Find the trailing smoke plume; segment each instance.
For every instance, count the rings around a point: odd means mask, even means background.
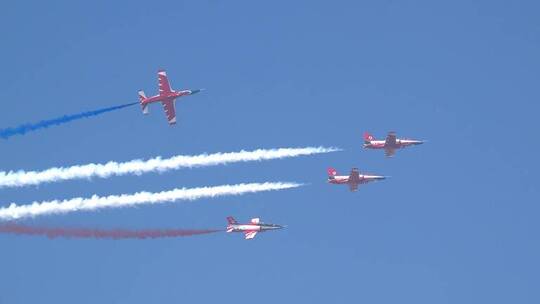
[[[45,236],[49,238],[82,238],[105,239],[144,239],[171,238],[191,236],[215,233],[224,230],[208,229],[150,229],[136,230],[114,229],[109,230],[97,229],[71,228],[57,228],[45,227],[27,226],[15,224],[4,224],[0,226],[0,233],[20,235]]]
[[[11,220],[53,214],[62,214],[80,211],[89,211],[107,208],[113,208],[135,206],[145,204],[155,204],[179,201],[179,200],[190,201],[203,198],[210,198],[222,196],[239,195],[250,193],[279,190],[294,188],[301,186],[301,184],[276,182],[276,183],[267,182],[265,183],[255,183],[193,188],[183,188],[155,193],[147,192],[139,192],[132,194],[113,195],[102,197],[95,195],[89,198],[76,198],[64,200],[58,200],[37,202],[27,205],[18,205],[12,202],[8,207],[0,208],[0,220]]]
[[[23,135],[29,132],[34,131],[52,126],[64,124],[72,121],[99,115],[104,113],[113,111],[128,107],[139,103],[137,102],[133,103],[125,104],[122,105],[111,107],[69,115],[65,115],[61,117],[53,119],[39,121],[41,122],[23,124],[16,127],[8,128],[4,129],[0,129],[0,138],[7,139],[10,137],[17,135]]]
[[[180,155],[165,159],[158,157],[147,160],[134,160],[120,163],[112,161],[104,164],[89,164],[66,167],[55,167],[47,169],[43,171],[13,171],[5,172],[0,171],[0,187],[19,187],[75,179],[85,179],[94,177],[107,178],[113,176],[130,175],[138,175],[150,172],[163,172],[175,169],[218,165],[239,162],[258,161],[301,156],[339,151],[337,148],[313,147],[299,148],[261,149],[251,151],[244,151],[225,153],[205,154],[190,156]]]

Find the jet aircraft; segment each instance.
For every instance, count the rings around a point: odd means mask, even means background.
[[[387,178],[384,176],[372,175],[360,174],[358,168],[352,168],[350,174],[347,176],[339,176],[337,172],[334,168],[328,168],[328,182],[332,184],[348,184],[351,191],[357,191],[360,184],[365,184],[374,181],[383,180]]]
[[[141,89],[138,93],[141,106],[144,114],[148,114],[148,104],[156,102],[161,102],[164,108],[165,113],[169,124],[172,125],[176,124],[177,118],[176,120],[175,100],[181,96],[190,95],[197,93],[201,91],[201,89],[189,90],[189,89],[178,91],[172,90],[165,71],[160,69],[158,72],[158,80],[159,94],[151,97],[146,97],[145,93]]]
[[[264,232],[269,230],[273,230],[280,229],[284,228],[285,226],[273,224],[262,223],[259,218],[255,218],[251,219],[250,223],[246,224],[239,224],[232,216],[227,217],[228,224],[226,232],[241,232],[245,234],[245,239],[253,239],[258,232]]]
[[[424,143],[425,141],[420,140],[406,139],[398,139],[395,132],[389,132],[385,140],[376,140],[370,133],[366,132],[364,134],[364,143],[363,147],[367,149],[384,149],[386,157],[394,157],[396,149],[404,148],[413,145],[419,145]]]

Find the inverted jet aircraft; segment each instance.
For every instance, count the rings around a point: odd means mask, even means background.
[[[227,217],[228,224],[226,232],[241,232],[245,234],[245,239],[253,239],[258,232],[264,232],[270,230],[282,229],[285,226],[273,224],[262,223],[259,218],[255,218],[251,219],[250,223],[246,224],[239,224],[232,216]]]
[[[189,90],[189,89],[178,91],[172,90],[165,71],[160,69],[158,72],[158,80],[159,94],[151,97],[146,97],[145,93],[141,89],[138,93],[141,106],[144,114],[148,114],[148,106],[150,103],[161,102],[164,108],[165,113],[169,124],[172,125],[176,124],[177,118],[176,120],[175,100],[180,97],[187,95],[191,95],[197,93],[201,91],[201,89]]]
[[[339,176],[337,172],[334,168],[328,168],[328,182],[332,184],[348,184],[351,192],[357,191],[360,184],[365,184],[373,181],[377,181],[386,179],[385,176],[372,175],[360,174],[358,168],[352,168],[350,174],[347,176]]]
[[[399,149],[414,145],[419,145],[424,143],[425,141],[420,140],[406,139],[398,139],[395,132],[389,132],[385,140],[376,140],[370,133],[366,132],[364,134],[364,143],[363,147],[367,149],[384,149],[386,157],[393,157],[395,154],[395,150]]]

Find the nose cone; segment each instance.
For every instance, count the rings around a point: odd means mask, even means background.
[[[193,91],[192,89],[190,95],[192,95],[200,92],[204,90],[205,89],[194,89]]]
[[[266,229],[273,230],[282,229],[286,227],[287,226],[283,225],[272,224],[268,226],[267,225]]]

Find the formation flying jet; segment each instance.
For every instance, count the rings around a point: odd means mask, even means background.
[[[253,239],[258,232],[264,232],[270,230],[274,230],[283,228],[285,227],[281,225],[262,223],[259,218],[255,218],[251,219],[250,223],[246,224],[239,224],[232,216],[227,217],[228,224],[226,232],[243,232],[245,235],[245,239]]]
[[[425,141],[420,140],[406,139],[398,139],[395,132],[389,132],[385,140],[376,140],[370,133],[366,132],[364,134],[364,143],[363,147],[367,149],[384,149],[386,157],[393,157],[397,149],[403,148],[414,145],[419,145],[424,143]]]
[[[360,184],[368,183],[374,181],[383,180],[387,178],[384,176],[372,175],[360,174],[358,168],[352,168],[350,174],[347,176],[339,176],[337,172],[334,168],[328,168],[328,182],[332,184],[348,184],[351,191],[357,191]]]
[[[161,102],[164,108],[165,113],[169,124],[173,126],[176,122],[175,100],[181,96],[190,95],[197,93],[201,91],[200,89],[192,90],[184,90],[178,91],[172,90],[165,71],[160,69],[158,72],[158,80],[159,94],[151,97],[146,97],[145,93],[141,90],[138,92],[139,96],[140,103],[144,114],[148,114],[148,104],[156,102]]]

